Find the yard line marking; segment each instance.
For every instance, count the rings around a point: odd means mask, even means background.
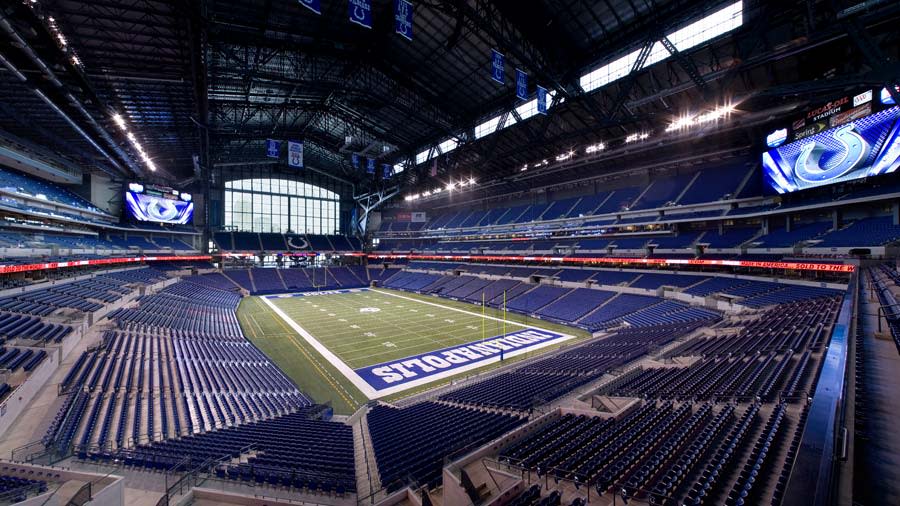
[[[282,310],[276,306],[268,298],[262,297],[263,302],[291,328],[302,337],[321,355],[327,360],[364,394],[368,399],[374,399],[383,395],[378,395],[377,391],[357,374],[357,373],[302,327],[293,320]]]
[[[289,340],[307,359],[313,366],[317,373],[325,379],[329,384],[344,400],[350,407],[355,409],[358,405],[342,385],[327,372],[315,358],[310,355],[303,347],[299,345],[290,329],[285,326],[286,321],[282,320],[277,320],[280,326],[284,329]],[[266,298],[262,298],[263,302],[267,302]]]
[[[465,310],[439,304],[418,299],[412,298],[389,292],[383,291],[379,289],[371,289],[374,291],[382,294],[428,305],[475,316],[479,318],[484,318],[503,323],[504,319],[486,315],[483,315]],[[523,323],[516,322],[509,320],[504,320],[509,324],[518,325],[522,327],[538,330],[549,331],[547,329]]]
[[[287,308],[298,320],[295,320],[266,297],[262,297],[265,304],[271,307],[281,320],[309,343],[322,357],[328,361],[369,399],[375,399],[405,391],[461,374],[478,367],[483,367],[498,361],[499,357],[457,368],[385,389],[376,390],[348,364],[365,364],[378,363],[395,355],[416,355],[432,349],[464,345],[471,342],[471,333],[462,329],[477,330],[476,325],[442,324],[440,337],[429,330],[427,323],[434,321],[421,314],[398,319],[399,312],[374,313],[366,317],[386,330],[380,334],[391,336],[390,346],[376,344],[360,346],[365,340],[361,332],[348,331],[347,327],[336,323],[334,318],[326,318],[316,312],[310,318],[308,306]],[[373,302],[399,307],[397,301],[392,305],[381,297],[358,294],[330,300],[325,305],[340,315],[357,312],[361,304],[372,306]],[[372,290],[372,294],[377,293],[468,315],[463,323],[471,323],[473,319],[484,318],[503,323],[503,319],[387,292]],[[303,321],[328,337],[326,346],[296,322]],[[513,328],[550,332],[545,329],[506,319],[507,324]],[[531,353],[545,346],[538,345],[522,352]],[[358,352],[377,351],[363,355],[357,355],[343,350]],[[562,341],[574,336],[561,334]],[[408,309],[413,313],[418,313],[419,309]],[[547,341],[546,347],[557,343]],[[440,314],[441,319],[448,315]],[[373,299],[365,302],[361,299]],[[297,336],[292,334],[292,341]]]

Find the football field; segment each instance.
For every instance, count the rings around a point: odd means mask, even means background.
[[[242,303],[238,313],[246,335],[318,402],[331,401],[337,413],[350,412],[369,399],[380,398],[390,399],[417,392],[501,363],[557,348],[574,338],[582,338],[588,334],[570,328],[487,308],[483,313],[481,306],[396,291],[360,289],[336,293],[310,293],[248,298]]]

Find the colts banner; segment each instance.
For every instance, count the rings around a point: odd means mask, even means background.
[[[321,14],[321,0],[299,0],[299,3],[303,6],[317,14]]]
[[[541,86],[537,86],[537,107],[538,113],[546,115],[547,113],[547,90]]]
[[[359,169],[360,167],[360,160],[358,154],[354,153],[351,155],[351,159],[352,165],[355,169]]]
[[[290,167],[303,168],[303,143],[298,141],[288,141],[288,164]]]
[[[280,141],[275,140],[271,139],[266,139],[266,156],[270,158],[278,158],[280,153]]]
[[[408,0],[396,0],[395,7],[395,32],[410,41],[412,41],[413,17],[413,6]]]
[[[516,93],[517,97],[521,100],[528,100],[528,86],[527,81],[528,77],[526,73],[520,69],[515,69],[516,75]]]
[[[492,49],[491,51],[492,55],[491,66],[491,76],[493,80],[501,84],[504,84],[505,71],[504,62],[504,55],[496,50]]]
[[[372,28],[372,13],[371,0],[349,0],[349,18],[351,22],[370,29]]]
[[[392,167],[388,164],[382,164],[382,169],[383,179],[389,179],[393,174]]]
[[[369,174],[375,174],[375,160],[371,158],[367,158],[366,160],[367,162],[366,167],[368,175]]]

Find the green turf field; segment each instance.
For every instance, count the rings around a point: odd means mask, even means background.
[[[582,338],[588,336],[586,332],[509,313],[504,319],[503,312],[487,308],[483,319],[481,306],[389,290],[371,290],[359,292],[269,299],[272,304],[323,345],[342,362],[353,369],[403,358],[451,346],[459,345],[523,329],[528,325]],[[281,367],[300,387],[318,402],[331,402],[337,413],[350,413],[369,399],[339,370],[259,297],[244,299],[238,311],[238,316],[246,336]],[[440,381],[386,398],[396,398],[434,387],[447,381]],[[540,350],[515,358],[520,359],[548,350]],[[481,370],[496,366],[486,365]]]

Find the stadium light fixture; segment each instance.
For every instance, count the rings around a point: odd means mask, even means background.
[[[625,140],[626,143],[631,143],[648,139],[649,137],[649,133],[645,132],[637,133],[628,135]]]
[[[146,152],[134,133],[128,130],[128,126],[121,114],[115,112],[112,116],[113,122],[124,132],[127,138],[137,152],[140,158],[151,172],[156,172],[156,167],[149,155]]]
[[[124,131],[128,130],[127,129],[127,126],[124,120],[120,114],[117,113],[112,116],[113,120],[118,127]]]
[[[585,148],[585,153],[587,154],[591,154],[605,150],[605,144],[601,142],[602,143],[598,143],[590,145]]]
[[[474,178],[470,178],[468,182],[469,185],[473,185],[475,184],[475,180]]]
[[[736,111],[734,104],[727,104],[696,115],[687,114],[670,123],[666,128],[666,132],[670,132],[684,129],[717,121],[721,119],[726,118]]]
[[[572,158],[574,156],[574,152],[575,151],[571,150],[570,151],[562,153],[561,153],[555,157],[556,161],[559,162],[565,161]]]

